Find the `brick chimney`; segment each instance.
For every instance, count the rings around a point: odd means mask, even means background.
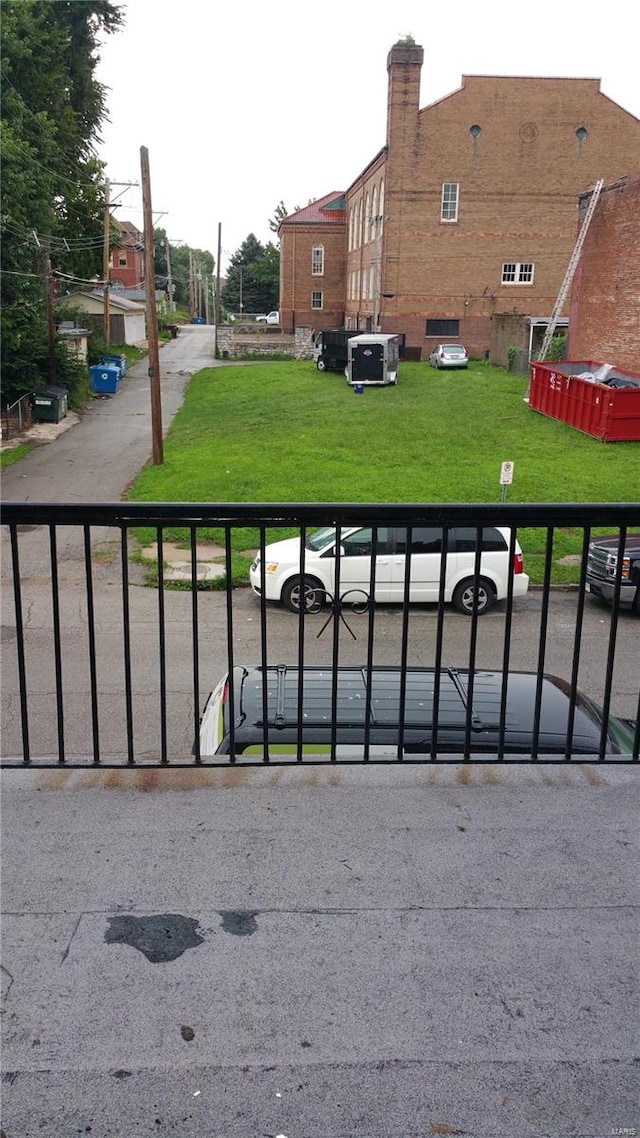
[[[408,37],[397,42],[391,49],[387,58],[387,68],[389,76],[388,92],[387,134],[386,145],[390,151],[395,141],[398,146],[405,147],[417,128],[419,106],[421,70],[424,57],[424,49]]]

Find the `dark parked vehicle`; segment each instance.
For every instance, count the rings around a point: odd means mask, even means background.
[[[586,579],[586,589],[593,595],[610,602],[614,599],[618,567],[619,535],[614,534],[595,538],[589,543]],[[640,616],[640,534],[627,534],[624,546],[622,565],[620,572],[620,586],[619,603],[621,607],[629,607]]]
[[[348,362],[348,340],[361,334],[358,330],[340,329],[325,329],[318,332],[314,343],[313,358],[319,371],[335,371],[344,373]],[[399,357],[402,361],[404,356],[406,337],[406,333],[398,333]]]
[[[232,741],[229,674],[224,676],[207,701],[199,730],[201,756],[232,753],[264,757],[265,734],[273,754],[296,753],[300,727],[303,755],[325,755],[331,751],[335,674],[336,757],[345,760],[363,758],[366,726],[371,759],[396,759],[400,742],[404,755],[430,755],[435,732],[437,754],[456,755],[464,753],[467,739],[472,754],[495,755],[502,745],[505,755],[530,757],[535,747],[537,673],[507,673],[505,713],[501,731],[503,680],[502,672],[443,668],[439,675],[432,669],[374,666],[371,670],[370,699],[367,703],[367,667],[347,666],[336,669],[304,666],[302,680],[302,708],[299,701],[299,670],[297,666],[248,666],[238,666],[233,671],[234,736]],[[566,756],[571,707],[571,685],[553,675],[543,676],[536,754]],[[569,751],[573,757],[599,754],[603,729],[603,710],[584,694],[576,693]],[[630,755],[633,749],[635,723],[610,715],[605,730],[605,754]],[[399,714],[404,681],[404,723]]]

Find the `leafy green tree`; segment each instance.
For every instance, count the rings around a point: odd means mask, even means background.
[[[2,206],[1,210],[3,335],[2,340],[2,395],[6,401],[48,379],[48,335],[46,323],[46,272],[63,280],[90,279],[100,274],[102,265],[103,169],[95,154],[100,126],[106,112],[105,89],[95,78],[99,35],[116,31],[122,24],[122,10],[107,0],[4,0],[2,10],[1,116]],[[63,371],[65,350],[59,354]]]
[[[164,229],[158,228],[154,231],[155,269],[156,289],[168,290],[168,274],[167,251],[168,246],[173,290],[173,300],[178,307],[188,308],[189,300],[189,277],[192,263],[195,275],[200,272],[203,280],[210,284],[215,265],[215,259],[210,251],[193,248],[187,245],[175,245],[170,243]]]
[[[279,254],[277,248],[271,243],[265,248],[251,232],[238,251],[231,256],[225,284],[222,290],[221,299],[224,306],[228,311],[250,313],[266,312],[276,307],[278,302],[279,274]],[[275,257],[278,263],[278,273],[274,273]]]
[[[267,311],[278,308],[279,299],[280,263],[280,252],[275,244],[269,242],[265,247],[263,256],[255,263],[255,276],[258,283],[268,290],[269,301],[264,305]]]

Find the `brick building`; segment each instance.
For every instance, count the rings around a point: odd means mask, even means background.
[[[601,93],[598,79],[531,78],[463,76],[461,88],[424,109],[418,105],[424,49],[408,41],[394,44],[386,60],[389,75],[386,144],[343,193],[332,193],[281,222],[281,318],[285,331],[306,322],[316,329],[344,324],[355,329],[405,333],[407,345],[419,347],[424,359],[438,340],[451,338],[464,342],[473,356],[489,350],[491,318],[495,313],[550,315],[575,242],[578,198],[602,176],[607,183],[640,172],[640,121]]]
[[[116,289],[144,289],[145,285],[144,243],[143,235],[133,223],[125,221],[121,222],[113,219],[114,226],[119,230],[121,237],[118,246],[113,248],[110,259],[110,272],[111,288]]]
[[[568,357],[575,360],[590,359],[613,363],[618,367],[640,373],[640,177],[622,179],[603,188],[585,238],[581,257],[573,284],[570,315]],[[590,195],[586,194],[580,197],[580,217],[586,211]]]

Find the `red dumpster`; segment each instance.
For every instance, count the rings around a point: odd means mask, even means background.
[[[532,376],[528,403],[534,410],[564,422],[604,442],[627,441],[640,441],[640,374],[620,369],[594,361],[574,361],[544,362],[536,361],[531,364]]]

